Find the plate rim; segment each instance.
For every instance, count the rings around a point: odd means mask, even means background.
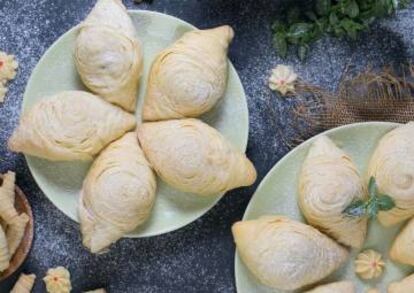
[[[266,174],[261,181],[250,199],[245,211],[241,220],[246,220],[252,208],[252,202],[258,191],[269,181],[271,176],[275,171],[276,168],[286,160],[292,156],[300,149],[305,147],[314,140],[319,137],[323,135],[328,135],[339,130],[351,128],[368,125],[381,125],[398,126],[404,123],[389,122],[385,121],[366,121],[364,122],[360,122],[352,123],[335,127],[321,132],[307,139],[296,146],[288,152],[279,160],[278,160]],[[236,247],[235,246],[234,261],[234,280],[236,291],[237,293],[239,290],[238,284],[240,283],[240,278],[241,274],[239,270],[240,265],[244,265],[239,255]],[[262,286],[266,286],[259,283]]]
[[[62,33],[46,50],[45,50],[33,69],[26,84],[21,105],[21,116],[24,111],[27,110],[27,104],[29,99],[28,94],[28,89],[31,88],[34,83],[33,75],[36,75],[40,64],[44,62],[47,54],[57,46],[65,36],[72,33],[79,28],[81,22]],[[243,141],[240,145],[240,150],[246,153],[249,138],[250,128],[250,121],[249,110],[246,93],[238,72],[227,55],[227,60],[229,63],[229,72],[234,71],[235,82],[240,84],[241,93],[244,98],[242,98],[243,118],[245,122],[244,133],[243,132],[244,137]],[[186,223],[158,230],[157,232],[151,232],[143,234],[126,234],[121,238],[143,238],[152,237],[169,233],[183,228],[194,222],[203,216],[208,212],[224,197],[226,193],[221,193],[223,194],[217,195],[217,199],[213,201],[198,215],[190,221]],[[31,156],[23,154],[30,172],[37,185],[44,195],[52,204],[56,209],[79,226],[80,222],[70,216],[65,212],[56,204],[56,200],[51,199],[44,190],[46,189],[42,181],[37,173],[33,171],[33,167],[31,163]],[[157,17],[163,17],[174,21],[178,24],[182,24],[194,29],[198,29],[197,27],[186,21],[174,16],[168,14],[155,11],[132,9],[128,9],[128,14],[137,15],[154,15]]]

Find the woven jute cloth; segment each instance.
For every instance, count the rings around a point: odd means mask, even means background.
[[[292,108],[293,126],[296,130],[297,136],[287,143],[293,146],[322,131],[347,124],[369,121],[385,121],[403,123],[414,120],[414,67],[410,65],[401,66],[396,70],[390,67],[377,71],[370,69],[356,75],[345,74],[340,83],[336,93],[328,92],[321,88],[299,81],[296,86],[295,103]]]

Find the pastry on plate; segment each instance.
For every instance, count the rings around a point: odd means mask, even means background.
[[[204,196],[216,195],[238,187],[252,185],[256,178],[256,170],[244,153],[234,147],[215,129],[197,119],[183,119],[144,123],[138,127],[138,137],[144,152],[157,174],[167,183],[173,187],[184,192],[189,192]]]
[[[224,94],[227,84],[229,63],[227,59],[227,53],[229,45],[233,38],[234,32],[230,26],[223,26],[205,30],[194,30],[186,33],[172,45],[159,53],[152,65],[148,82],[148,86],[143,108],[143,118],[150,121],[189,117],[196,117],[210,110]]]
[[[126,134],[120,139],[110,144],[96,159],[90,169],[84,181],[79,204],[79,214],[84,245],[93,253],[101,252],[126,234],[132,231],[147,220],[151,212],[155,200],[156,178],[139,145],[135,133],[131,132]]]
[[[109,143],[135,127],[136,123],[134,115],[130,114],[90,93],[79,91],[64,91],[47,98],[42,99],[22,115],[19,125],[15,130],[8,143],[10,150],[55,161],[86,160],[91,160]]]
[[[352,282],[348,281],[340,281],[338,282],[331,283],[329,284],[321,285],[309,291],[306,291],[306,293],[356,293],[355,286]]]
[[[238,222],[233,225],[232,230],[238,252],[244,263],[253,275],[263,284],[275,289],[286,290],[295,290],[315,283],[326,277],[339,268],[347,259],[349,254],[347,250],[328,237],[311,226],[295,221],[283,216],[264,216],[258,219]]]
[[[388,289],[387,293],[409,293],[414,292],[414,274],[412,274],[400,281],[391,283],[388,287]]]
[[[351,158],[344,151],[339,148],[326,136],[320,136],[313,143],[303,164],[299,179],[299,206],[308,223],[345,245],[358,248],[362,246],[365,240],[367,229],[367,217],[351,217],[344,214],[344,210],[353,202],[357,200],[364,200],[367,196],[361,179],[357,169]]]
[[[378,219],[383,226],[390,226],[399,223],[413,216],[414,216],[414,122],[410,122],[394,129],[382,137],[377,146],[370,160],[368,171],[369,177],[375,177],[379,192],[390,196],[394,201],[396,206],[392,209],[387,211],[380,211],[378,214]]]
[[[107,101],[117,105],[128,111],[135,111],[136,105],[137,91],[143,66],[143,57],[140,43],[137,38],[135,28],[129,15],[121,0],[98,0],[95,6],[87,17],[79,26],[79,33],[76,39],[75,50],[75,63],[79,74],[84,84],[92,91]]]
[[[390,258],[394,261],[400,263],[409,265],[414,266],[414,218],[408,222],[408,223],[399,234],[395,239],[392,245],[390,252]]]

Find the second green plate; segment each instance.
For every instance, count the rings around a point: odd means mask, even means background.
[[[262,181],[247,207],[243,220],[255,219],[264,215],[285,215],[298,221],[305,222],[297,205],[297,183],[300,170],[309,148],[315,138],[311,138],[291,151],[275,165]],[[347,280],[353,281],[357,287],[357,291],[362,293],[369,288],[377,288],[384,292],[390,282],[400,280],[414,270],[412,267],[398,265],[389,260],[388,253],[390,246],[402,225],[386,229],[382,227],[375,221],[371,221],[367,238],[364,248],[371,248],[381,252],[386,262],[386,268],[383,276],[379,279],[371,281],[363,281],[355,275],[353,263],[356,254],[361,251],[354,250],[346,266],[319,283],[324,284],[332,281]],[[373,151],[381,137],[396,126],[397,124],[381,122],[368,122],[348,125],[330,130],[324,133],[349,154],[356,164],[361,174],[365,174],[368,162]],[[250,273],[241,260],[236,251],[235,264],[235,273],[236,285],[238,293],[250,293],[285,292],[283,291],[273,290],[259,283]]]

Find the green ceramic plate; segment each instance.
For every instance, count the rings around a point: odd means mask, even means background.
[[[78,89],[85,89],[80,80],[73,62],[73,51],[78,28],[75,27],[64,34],[50,47],[38,63],[31,76],[24,95],[23,109],[28,109],[36,102],[45,97],[63,90]],[[219,195],[204,199],[177,191],[159,181],[156,203],[152,215],[147,224],[128,236],[135,237],[153,236],[175,230],[188,224],[201,216],[214,206],[223,195]],[[34,178],[42,190],[52,203],[73,220],[78,221],[76,212],[78,195],[83,179],[91,163],[76,162],[56,163],[28,156],[27,161]],[[145,62],[144,74],[141,83],[138,100],[137,115],[140,120],[142,105],[149,68],[156,54],[179,38],[185,32],[195,27],[174,17],[158,13],[145,11],[129,11],[143,45]],[[244,90],[234,67],[231,64],[227,91],[220,104],[213,110],[201,118],[217,129],[240,150],[245,151],[248,137],[248,110]]]
[[[294,149],[275,165],[262,181],[250,202],[243,218],[244,220],[255,219],[263,215],[274,214],[286,215],[293,219],[304,221],[297,204],[297,181],[300,169],[309,147],[316,138],[311,138]],[[340,270],[320,283],[326,283],[331,281],[350,280],[356,284],[358,293],[364,293],[369,287],[375,287],[385,293],[387,285],[392,281],[399,280],[412,272],[413,268],[397,265],[388,259],[388,251],[393,240],[400,229],[400,226],[387,229],[383,228],[376,222],[371,221],[365,248],[372,248],[382,253],[386,262],[386,269],[382,278],[369,282],[360,280],[354,273],[353,260],[359,251],[353,251],[349,262]],[[397,124],[381,122],[369,122],[348,125],[330,130],[324,133],[349,154],[357,165],[361,174],[365,173],[370,156],[380,138],[386,133],[394,128]],[[260,284],[250,273],[236,253],[235,262],[235,279],[238,293],[284,292],[285,291],[272,290]]]

